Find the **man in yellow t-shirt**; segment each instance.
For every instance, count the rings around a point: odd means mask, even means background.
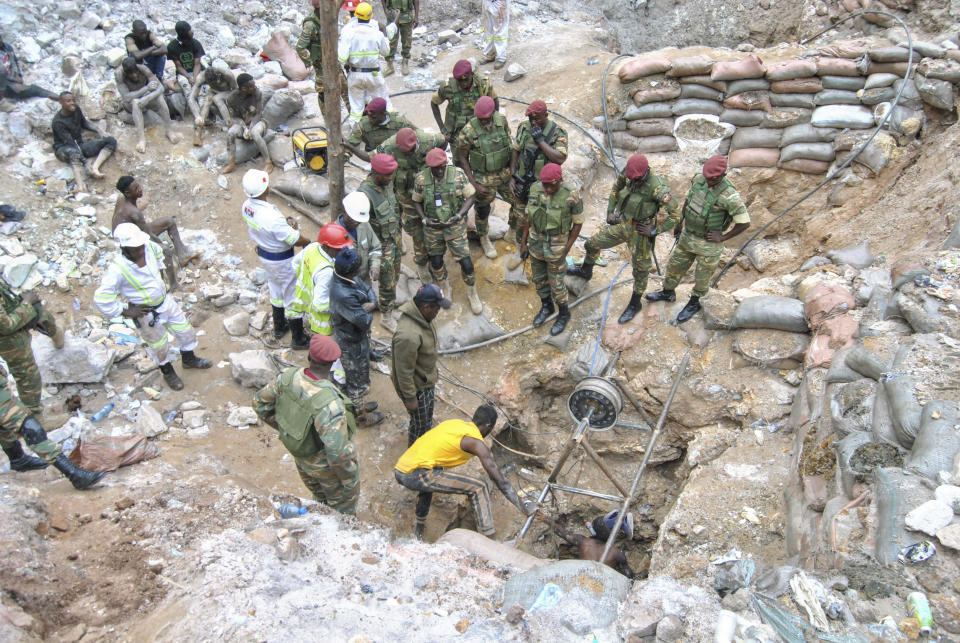
[[[535,511],[535,503],[521,501],[510,482],[500,472],[484,439],[496,425],[498,413],[491,405],[481,405],[475,412],[471,422],[456,420],[445,421],[423,434],[402,455],[395,466],[395,477],[400,484],[419,493],[416,506],[414,532],[417,539],[422,539],[426,520],[429,511],[433,493],[466,494],[474,511],[478,531],[489,538],[495,535],[488,482],[482,478],[454,472],[449,470],[464,464],[475,454],[488,475],[496,484],[506,498],[527,516]]]

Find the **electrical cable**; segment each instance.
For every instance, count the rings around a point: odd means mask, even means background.
[[[613,288],[617,279],[622,271],[631,263],[626,261],[618,270],[610,282],[605,300],[599,328],[591,361],[588,376],[592,376],[595,366],[605,322],[608,312],[608,308],[612,293]]]

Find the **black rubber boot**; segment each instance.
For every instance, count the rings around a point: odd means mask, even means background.
[[[379,424],[385,420],[385,416],[382,412],[376,411],[364,412],[359,415],[357,419],[358,425],[362,427],[371,427]]]
[[[691,297],[685,306],[680,312],[677,317],[677,323],[681,324],[690,319],[694,315],[701,310],[701,305],[698,296],[691,296]]]
[[[297,318],[295,319],[289,319],[288,322],[291,333],[291,349],[296,350],[307,350],[309,347],[309,340],[304,331],[303,318]]]
[[[48,462],[36,457],[27,455],[24,451],[19,441],[9,445],[2,445],[2,449],[9,459],[10,470],[20,472],[43,469],[48,466]]]
[[[94,485],[103,477],[104,473],[91,471],[78,467],[71,462],[67,457],[61,454],[55,460],[54,465],[71,483],[77,490],[84,490]]]
[[[196,369],[207,369],[211,368],[213,364],[211,360],[196,356],[194,351],[181,351],[182,361],[183,368]]]
[[[289,325],[285,315],[285,309],[282,307],[272,306],[274,337],[279,340],[284,336],[289,329]]]
[[[558,306],[558,315],[551,328],[550,334],[554,336],[558,335],[563,332],[567,324],[571,318],[571,315],[568,307],[565,303]]]
[[[594,264],[593,262],[589,262],[585,259],[582,265],[575,267],[571,267],[567,268],[566,274],[570,276],[581,278],[588,281],[592,278]]]
[[[627,323],[632,320],[642,307],[642,295],[637,293],[633,293],[627,307],[625,309],[619,318],[618,323],[622,325]]]
[[[663,301],[674,302],[676,299],[675,290],[663,290],[656,292],[647,294],[645,297],[648,301]]]
[[[554,313],[554,306],[551,298],[542,299],[542,306],[532,322],[534,327],[538,327],[545,323],[547,318]]]
[[[159,366],[167,385],[173,390],[178,391],[184,389],[184,384],[182,380],[176,372],[172,364],[168,363]]]

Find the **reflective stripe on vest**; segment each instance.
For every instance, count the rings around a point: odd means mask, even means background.
[[[316,333],[326,335],[332,335],[332,328],[329,310],[323,312],[315,310],[312,303],[313,297],[313,276],[317,270],[327,267],[333,268],[333,262],[321,253],[319,244],[312,245],[304,250],[297,277],[294,302],[291,307],[294,312],[306,314],[312,330]]]
[[[426,216],[444,223],[457,214],[463,202],[456,196],[457,184],[457,167],[448,164],[445,170],[443,181],[438,185],[429,169],[424,171],[425,176],[423,208]],[[437,191],[440,197],[442,205],[438,208],[436,204]]]
[[[505,117],[499,113],[494,113],[492,125],[489,129],[483,126],[478,118],[473,118],[468,122],[478,135],[477,148],[471,148],[468,157],[471,170],[475,173],[489,174],[500,171],[509,166],[512,153],[511,140]]]
[[[547,235],[568,234],[572,227],[572,215],[566,201],[573,191],[565,184],[561,185],[557,193],[550,197],[544,191],[541,183],[537,183],[531,188],[527,211],[527,215],[533,228],[537,233]]]
[[[157,306],[163,302],[163,296],[159,300],[155,300],[148,295],[146,290],[143,285],[139,282],[122,262],[122,258],[118,257],[114,259],[114,263],[117,267],[124,278],[132,287],[140,293],[142,301],[137,303],[141,305],[150,306]],[[160,250],[158,246],[148,245],[148,247],[153,253],[156,260],[160,262]]]
[[[655,216],[659,208],[659,203],[654,197],[655,190],[660,184],[657,178],[651,175],[637,186],[634,181],[628,179],[626,185],[617,193],[617,208],[626,220],[640,222]]]
[[[683,212],[684,228],[692,234],[701,237],[705,237],[707,232],[712,230],[721,231],[728,226],[731,219],[730,215],[724,209],[714,207],[717,200],[729,189],[735,189],[729,179],[724,177],[717,186],[710,188],[702,174],[695,180],[687,199],[687,203]]]

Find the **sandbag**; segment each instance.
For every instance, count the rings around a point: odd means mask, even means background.
[[[737,80],[729,82],[725,95],[727,97],[733,96],[748,91],[762,91],[769,90],[771,84],[767,80],[760,78],[748,79]]]
[[[892,73],[902,77],[906,75],[908,70],[908,66],[906,62],[880,63],[871,61],[867,67],[865,73],[867,75],[878,73]]]
[[[779,148],[782,134],[782,130],[754,127],[745,127],[743,128],[738,128],[733,135],[731,143],[731,149],[736,150],[750,148]]]
[[[749,91],[727,98],[723,102],[723,107],[728,109],[747,110],[758,110],[769,111],[772,107],[770,101],[768,92],[762,91]]]
[[[672,104],[667,102],[653,103],[640,106],[632,106],[623,115],[624,120],[628,121],[646,118],[670,118],[672,115]]]
[[[846,359],[853,347],[839,350],[835,354],[824,380],[828,383],[842,383],[851,382],[862,378],[862,375],[850,368],[846,363]]]
[[[751,54],[746,57],[737,61],[719,61],[714,63],[711,72],[711,79],[716,80],[725,80],[725,81],[749,78],[759,78],[763,77],[765,70],[761,59],[753,54]]]
[[[830,89],[834,89],[850,91],[856,91],[863,88],[865,84],[865,79],[860,76],[824,76],[820,79],[824,90]]]
[[[288,89],[283,89],[275,92],[263,108],[263,119],[271,129],[286,122],[289,118],[302,109],[304,104],[302,95],[298,92]]]
[[[874,174],[878,174],[886,165],[890,158],[890,153],[895,146],[895,142],[888,140],[890,138],[889,134],[881,133],[871,141],[857,157],[853,161],[871,170]],[[838,155],[838,161],[844,162],[852,152]]]
[[[496,541],[480,534],[475,531],[462,528],[456,528],[444,533],[436,542],[456,546],[492,564],[497,568],[507,567],[522,571],[529,570],[555,561],[547,559],[542,559],[505,544]]]
[[[760,125],[762,128],[769,128],[782,129],[794,125],[808,123],[812,114],[812,110],[799,108],[778,108],[764,113],[764,118]]]
[[[796,159],[806,159],[830,163],[835,159],[836,153],[833,147],[832,143],[822,142],[801,142],[781,147],[780,158],[781,164]]]
[[[618,75],[621,83],[624,84],[631,82],[643,77],[668,71],[672,65],[671,61],[667,58],[656,56],[642,56],[632,58],[627,60],[618,68]]]
[[[689,114],[704,114],[719,115],[723,110],[723,106],[716,101],[700,99],[689,99],[680,99],[673,103],[672,114],[678,116]]]
[[[764,111],[733,110],[729,109],[725,109],[719,116],[720,121],[732,124],[738,127],[747,127],[759,125],[762,121],[764,116]]]
[[[803,312],[803,301],[791,298],[767,295],[746,298],[740,303],[730,323],[730,328],[766,328],[801,333],[808,332],[808,327]]]
[[[855,59],[866,53],[868,46],[864,40],[850,40],[846,41],[837,41],[818,49],[821,57],[818,63],[818,68],[822,63],[825,56],[827,60],[836,59]]]
[[[258,147],[252,140],[245,140],[241,138],[237,140],[235,157],[234,161],[238,164],[244,163],[256,157],[261,153]],[[262,137],[265,142],[269,145],[277,135],[273,129],[269,129]]]
[[[660,87],[640,90],[633,93],[632,100],[635,105],[640,106],[650,103],[667,101],[671,101],[679,97],[681,93],[679,84],[674,81],[665,82],[667,83]]]
[[[866,90],[860,90],[857,94],[860,100],[863,104],[872,106],[884,102],[891,101],[895,95],[895,90],[891,87],[882,87]]]
[[[629,151],[636,151],[638,138],[627,132],[612,132],[611,137],[614,147]]]
[[[863,376],[871,378],[875,380],[880,381],[888,368],[887,361],[861,344],[853,347],[846,356],[845,361],[847,367]]]
[[[637,143],[635,148],[638,153],[649,153],[673,151],[677,149],[676,139],[671,135],[660,135],[658,136],[649,136],[636,139]]]
[[[721,141],[716,150],[714,154],[718,154],[726,156],[729,155],[731,138],[726,138]]]
[[[843,433],[843,439],[832,444],[836,452],[839,472],[839,479],[842,491],[847,498],[855,498],[854,485],[858,482],[866,481],[866,472],[856,471],[852,461],[857,450],[870,444],[872,440],[872,436],[870,432],[861,429],[852,431],[848,430]]]
[[[161,456],[160,448],[142,435],[132,435],[115,437],[82,437],[78,440],[77,445],[68,457],[73,464],[87,470],[101,472],[115,471],[121,467]]]
[[[923,109],[923,103],[915,84],[912,78],[907,80],[901,79],[894,82],[894,89],[899,92],[902,85],[904,90],[900,95],[900,99],[898,102],[898,106],[906,107],[911,109],[918,110]]]
[[[891,369],[882,380],[890,405],[891,416],[899,444],[907,449],[912,448],[920,426],[922,409],[916,398],[913,375],[907,372],[899,371],[897,367],[901,364],[911,350],[911,346],[905,345],[898,350]]]
[[[834,140],[834,146],[836,151],[846,151],[858,147],[867,141],[873,133],[865,130],[846,130],[838,133]]]
[[[914,60],[919,57],[941,58],[945,56],[947,50],[945,48],[933,43],[914,40],[912,43],[914,51]],[[897,42],[897,46],[907,48],[909,44],[905,41],[901,42]]]
[[[837,350],[853,346],[859,329],[859,322],[851,314],[844,314],[824,320],[816,328],[804,362],[805,368],[828,366]]]
[[[855,60],[842,58],[820,58],[818,61],[818,69],[817,74],[820,76],[845,76],[854,77],[861,76]],[[859,57],[855,55],[853,58]]]
[[[886,128],[896,133],[908,136],[916,136],[925,124],[925,114],[920,110],[916,110],[904,107],[898,105],[885,123]],[[891,103],[880,103],[874,107],[874,117],[876,125],[880,125],[887,111],[890,109]]]
[[[706,86],[721,92],[726,92],[728,88],[728,84],[726,81],[712,80],[709,74],[703,75],[687,76],[682,79],[681,83],[691,83]]]
[[[316,206],[325,206],[329,204],[329,189],[326,177],[312,174],[306,175],[297,170],[285,172],[278,180],[272,182],[272,188],[282,193]]]
[[[894,74],[884,73],[876,73],[878,74],[873,74],[866,78],[863,89],[871,89],[883,87],[888,87],[892,86],[894,82],[900,78],[900,77]]]
[[[673,59],[671,68],[665,72],[667,77],[683,77],[701,75],[709,75],[715,61],[710,56],[704,55],[697,55],[695,56],[680,57]]]
[[[953,60],[924,58],[917,67],[917,73],[931,79],[948,81],[952,83],[960,83],[960,62]]]
[[[940,471],[952,472],[953,468],[953,461],[960,449],[960,433],[954,428],[960,421],[960,409],[955,401],[931,400],[922,409],[921,422],[919,430],[910,453],[905,462],[905,469],[914,472],[935,480]]]
[[[808,159],[796,159],[779,163],[778,167],[782,169],[795,171],[808,174],[824,174],[828,172],[831,164],[829,162],[825,162]]]
[[[893,424],[891,416],[889,400],[883,386],[878,386],[874,400],[874,411],[871,431],[875,441],[900,447]]]
[[[914,78],[916,88],[922,100],[933,107],[945,111],[952,111],[954,108],[954,87],[950,82],[927,77],[917,74]]]
[[[960,62],[960,50],[947,50],[945,54],[945,58],[959,62]]]
[[[776,167],[779,161],[779,150],[767,148],[747,148],[743,149],[730,151],[729,156],[729,167]]]
[[[632,120],[627,123],[627,131],[635,137],[643,137],[672,134],[674,126],[674,119],[670,118],[662,119],[648,119]]]
[[[789,80],[775,81],[771,83],[770,90],[775,93],[799,93],[806,94],[819,92],[823,89],[821,80],[817,77],[803,78]]]
[[[811,110],[815,107],[813,94],[770,94],[769,97],[772,107],[797,107]]]
[[[909,57],[909,49],[902,47],[893,46],[891,47],[873,48],[867,51],[871,60],[881,63],[885,63],[906,62]]]
[[[781,146],[784,147],[797,143],[828,143],[833,141],[837,134],[837,130],[833,128],[829,128],[815,127],[809,124],[802,124],[800,125],[794,125],[784,129],[781,138]]]
[[[817,107],[812,114],[811,122],[814,126],[823,127],[850,128],[869,128],[874,127],[873,114],[867,107],[850,105],[827,105]]]
[[[272,33],[271,39],[263,47],[263,52],[269,59],[279,63],[283,74],[287,78],[294,81],[304,80],[312,74],[312,70],[308,70],[303,62],[289,43],[286,36],[280,32]]]
[[[816,106],[833,105],[860,105],[860,100],[856,91],[840,90],[832,89],[830,90],[824,90],[818,93],[814,97],[814,102]]]
[[[841,286],[827,282],[822,282],[813,288],[807,296],[804,303],[804,314],[810,327],[814,328],[828,319],[856,308],[854,297],[847,289]]]
[[[816,75],[818,68],[815,61],[804,59],[795,59],[766,66],[765,77],[772,81],[789,80],[793,79],[810,77]]]
[[[873,403],[878,383],[870,378],[861,378],[852,382],[837,384],[831,387],[830,404],[831,427],[836,434],[842,437],[852,433],[863,433],[870,441],[873,415]]]
[[[719,102],[723,100],[723,93],[709,87],[703,85],[684,83],[680,87],[680,98],[689,98],[704,99]]]
[[[738,329],[733,331],[733,349],[753,365],[762,368],[769,368],[785,360],[799,360],[804,354],[811,339],[807,333],[799,333],[770,329]]]
[[[874,261],[874,257],[870,250],[870,244],[869,239],[865,239],[858,245],[835,250],[830,250],[825,255],[836,265],[849,265],[859,269],[864,269],[871,265]]]

